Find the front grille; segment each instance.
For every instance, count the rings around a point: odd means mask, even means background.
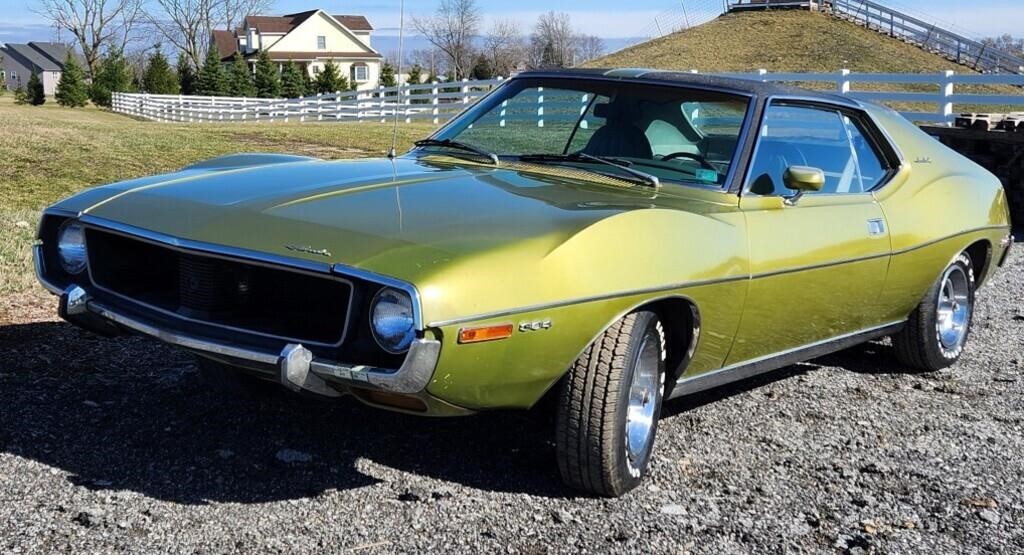
[[[86,233],[91,277],[97,287],[142,307],[181,317],[192,324],[214,326],[262,336],[322,345],[339,345],[344,337],[353,286],[347,281],[319,275],[193,252],[183,252],[154,243],[89,227]]]

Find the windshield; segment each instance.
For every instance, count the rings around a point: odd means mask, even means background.
[[[427,148],[444,148],[437,141],[451,141],[502,157],[540,163],[559,163],[583,166],[598,165],[591,157],[599,157],[670,182],[675,181],[708,185],[723,185],[734,160],[740,133],[749,102],[745,97],[724,93],[670,86],[581,79],[518,79],[512,81],[441,130]],[[615,173],[617,169],[604,166],[600,170]]]

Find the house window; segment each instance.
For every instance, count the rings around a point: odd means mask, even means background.
[[[365,82],[369,80],[368,71],[368,66],[364,65],[354,65],[352,69],[352,78],[357,82]]]
[[[18,77],[17,72],[12,70],[11,73],[11,80],[17,81],[18,79]]]
[[[320,66],[316,65],[313,65],[312,67],[312,71],[314,75],[319,74],[321,69]]]
[[[324,36],[317,36],[317,49],[320,50],[326,50],[326,37]]]

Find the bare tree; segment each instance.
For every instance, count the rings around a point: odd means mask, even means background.
[[[531,40],[531,65],[538,68],[553,67],[566,67],[574,64],[575,44],[576,34],[572,27],[568,13],[551,11],[540,16],[535,25]]]
[[[515,20],[499,20],[494,22],[484,40],[484,49],[497,75],[508,77],[514,72],[520,70],[527,60],[525,40],[518,24]]]
[[[986,38],[982,40],[983,43],[1008,52],[1014,55],[1020,56],[1024,56],[1024,38],[1017,38],[1009,34],[1005,34],[997,37]]]
[[[592,35],[580,34],[575,37],[575,55],[574,66],[597,58],[605,54],[606,48],[604,41],[599,37]]]
[[[121,52],[131,39],[133,31],[141,19],[143,0],[38,0],[37,13],[49,19],[56,28],[66,30],[73,35],[81,50],[86,63],[89,76],[94,76],[103,48],[109,48]]]
[[[200,67],[210,46],[212,31],[218,29],[234,30],[247,16],[269,11],[274,6],[274,0],[152,0],[150,7],[146,12],[147,20],[165,39],[185,54],[195,67]]]
[[[476,0],[441,0],[433,16],[413,19],[414,28],[448,57],[449,67],[455,78],[461,79],[470,73],[473,63],[472,41],[480,26],[481,16]]]

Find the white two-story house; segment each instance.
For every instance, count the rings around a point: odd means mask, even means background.
[[[321,9],[281,16],[248,15],[237,30],[213,30],[211,46],[216,49],[224,62],[230,62],[237,51],[253,66],[260,51],[266,50],[272,60],[281,67],[290,60],[298,64],[314,79],[328,60],[333,61],[344,75],[361,90],[378,88],[382,56],[371,45],[372,26],[364,16],[344,15],[331,15]]]

